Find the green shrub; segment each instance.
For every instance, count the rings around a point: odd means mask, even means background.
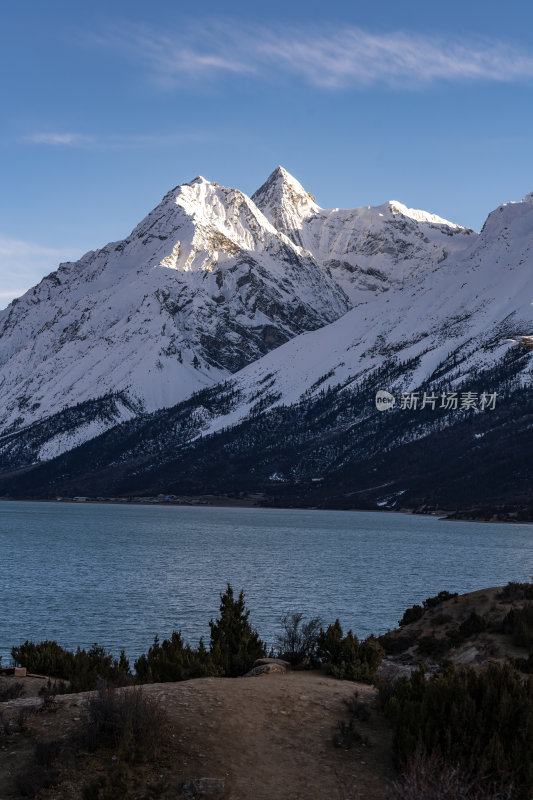
[[[217,672],[210,655],[206,650],[201,639],[197,651],[184,642],[180,632],[174,631],[169,639],[165,639],[161,644],[157,636],[147,654],[143,654],[134,662],[135,672],[140,683],[159,682],[170,682],[186,680],[216,674]]]
[[[530,680],[524,681],[512,667],[491,665],[484,672],[477,672],[470,668],[455,670],[451,666],[445,673],[426,679],[423,669],[413,673],[410,678],[399,678],[382,696],[385,711],[394,722],[395,728],[393,747],[397,766],[404,770],[415,754],[428,758],[435,757],[441,759],[445,765],[455,765],[466,771],[475,769],[477,775],[484,775],[486,782],[504,787],[514,783],[517,791],[516,797],[529,798],[533,779],[533,760],[531,752],[531,732],[533,728],[533,684]]]
[[[214,665],[221,674],[228,677],[235,677],[243,674],[251,669],[255,660],[265,655],[266,651],[265,644],[259,639],[259,635],[251,626],[248,619],[250,611],[245,608],[244,595],[242,589],[236,600],[232,588],[228,583],[226,592],[220,596],[220,616],[216,621],[210,620],[210,654]]]
[[[425,612],[423,608],[419,605],[416,604],[411,607],[407,609],[404,613],[402,617],[398,622],[399,626],[403,626],[411,624],[417,621],[422,618]]]
[[[345,638],[343,635],[343,631],[338,618],[337,620],[325,630],[321,629],[317,640],[318,654],[319,658],[323,661],[334,665],[338,665],[343,661],[350,657],[353,652],[353,636],[350,630]]]
[[[473,636],[486,630],[487,626],[486,620],[475,612],[473,610],[470,614],[456,629],[447,631],[446,634],[448,638],[449,646],[457,647],[462,644],[465,640]]]
[[[452,621],[453,617],[448,614],[438,614],[432,619],[432,623],[434,626],[438,626],[446,624]]]
[[[21,697],[24,693],[24,685],[20,682],[16,682],[12,683],[10,682],[0,687],[0,702],[4,702],[15,699]]]
[[[386,655],[401,654],[414,645],[420,635],[420,631],[408,631],[402,632],[400,636],[391,631],[390,631],[378,637],[379,644],[384,648]]]
[[[118,659],[96,644],[87,651],[80,648],[74,653],[63,648],[56,641],[44,641],[36,644],[27,640],[24,644],[12,648],[12,656],[16,663],[26,667],[29,672],[44,674],[69,683],[68,691],[74,692],[87,691],[96,688],[99,677],[117,686],[130,682],[132,678],[128,661],[123,650]]]
[[[473,610],[470,615],[459,625],[458,633],[462,640],[466,639],[470,637],[486,630],[487,626],[486,620],[475,612]]]
[[[533,583],[509,582],[498,595],[500,599],[506,601],[533,600]]]
[[[74,653],[63,648],[56,641],[43,641],[37,644],[26,640],[22,645],[12,648],[11,654],[16,663],[27,668],[28,672],[47,675],[62,679],[68,679],[74,670]]]
[[[411,624],[422,618],[427,610],[432,609],[444,602],[458,596],[457,592],[451,593],[444,589],[435,596],[430,597],[423,601],[423,606],[416,604],[406,610],[398,624],[402,626]]]
[[[128,660],[123,650],[118,660],[101,647],[96,644],[87,651],[78,648],[75,654],[74,663],[74,671],[70,679],[70,690],[74,692],[85,691],[93,689],[97,686],[99,680],[104,680],[115,686],[123,685],[131,682],[132,677]]]
[[[447,653],[451,646],[451,641],[447,638],[443,637],[439,638],[432,634],[427,634],[419,638],[417,642],[417,649],[420,654],[426,656],[436,659],[438,659],[446,653]]]
[[[430,597],[423,601],[423,605],[425,610],[433,608],[448,600],[458,597],[458,592],[449,593],[451,592],[444,590],[439,592],[436,596]]]
[[[503,629],[505,633],[511,634],[513,643],[517,646],[526,647],[533,647],[533,604],[529,603],[520,608],[512,608],[503,620]]]
[[[344,636],[338,619],[325,630],[321,630],[318,637],[317,650],[317,655],[321,659],[324,671],[336,678],[371,683],[384,656],[385,652],[377,639],[372,635],[360,643],[351,630]]]

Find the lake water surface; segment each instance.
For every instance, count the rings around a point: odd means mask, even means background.
[[[209,639],[208,621],[218,615],[219,596],[229,581],[235,590],[244,590],[252,624],[270,645],[279,629],[279,617],[287,610],[301,611],[307,616],[320,616],[327,625],[338,617],[343,627],[362,637],[395,627],[404,609],[444,589],[461,592],[528,579],[533,575],[533,526],[440,521],[435,518],[386,513],[267,509],[0,502],[0,654],[8,664],[11,646],[27,640],[54,639],[67,648],[88,647],[95,642],[117,653],[123,647],[131,658],[147,650],[157,633],[161,639],[180,628],[186,640],[196,644],[200,636]]]

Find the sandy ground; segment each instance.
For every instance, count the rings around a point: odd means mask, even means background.
[[[182,782],[202,778],[212,778],[224,781],[224,798],[231,800],[271,800],[277,797],[291,800],[384,800],[395,775],[391,765],[391,733],[376,706],[376,690],[369,686],[331,679],[317,672],[304,671],[233,679],[208,678],[176,683],[147,685],[143,690],[159,699],[166,709],[170,722],[157,762],[128,769],[129,790],[125,796],[133,798],[180,798]],[[32,713],[25,722],[25,730],[0,738],[0,800],[12,800],[21,796],[17,788],[16,776],[31,768],[35,738],[72,741],[82,726],[87,694],[59,696],[57,711]],[[84,797],[82,788],[117,760],[112,752],[90,754],[77,747],[75,755],[63,756],[58,765],[64,780],[56,787],[42,790],[38,797],[71,800]],[[335,747],[332,740],[340,720],[349,720],[345,700],[352,699],[357,689],[360,699],[371,711],[366,722],[357,722],[357,729],[366,741],[348,749]],[[23,699],[1,704],[0,713],[15,715],[23,705],[39,705],[40,700]]]

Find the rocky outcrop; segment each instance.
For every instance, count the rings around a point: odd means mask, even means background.
[[[281,659],[269,658],[260,658],[255,661],[253,668],[244,677],[250,677],[271,674],[285,674],[291,670],[290,663]]]

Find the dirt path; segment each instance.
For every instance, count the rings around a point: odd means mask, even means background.
[[[233,679],[208,678],[171,684],[155,684],[144,687],[144,692],[156,696],[166,708],[172,725],[162,758],[155,764],[146,765],[140,779],[137,769],[136,781],[145,786],[158,779],[165,788],[159,796],[178,799],[182,781],[206,778],[223,780],[227,800],[272,800],[277,797],[296,800],[384,800],[394,775],[390,759],[390,733],[375,705],[375,690],[368,686],[335,680],[313,672],[293,672],[286,675],[270,675]],[[17,796],[13,781],[16,769],[28,768],[31,755],[31,740],[37,735],[52,738],[71,736],[82,723],[84,695],[71,695],[60,698],[60,710],[53,714],[41,713],[30,717],[27,731],[18,737],[10,736],[0,751],[0,799],[11,800]],[[357,722],[357,730],[368,742],[349,749],[336,748],[331,741],[340,721],[349,719],[345,701],[353,698],[356,688],[371,714],[366,722]],[[52,790],[45,790],[38,796],[67,800],[82,797],[81,788],[100,767],[89,754],[83,754],[83,761],[80,756],[67,780]],[[131,798],[147,796],[140,791]],[[18,701],[8,704],[13,709]]]
[[[353,698],[356,687],[353,683],[329,679],[317,673],[294,672],[285,676],[273,675],[228,680],[206,679],[188,682],[168,694],[166,685],[155,685],[147,688],[165,701],[173,717],[184,721],[183,743],[200,762],[206,775],[225,778],[233,800],[269,800],[276,796],[292,800],[339,797],[343,783],[357,797],[384,798],[385,777],[390,776],[387,732],[375,711],[366,723],[359,723],[361,733],[369,738],[369,744],[344,751],[333,746],[332,737],[340,719],[347,720],[347,710],[343,700]],[[374,703],[374,691],[370,687],[358,685],[361,696],[370,706]]]

